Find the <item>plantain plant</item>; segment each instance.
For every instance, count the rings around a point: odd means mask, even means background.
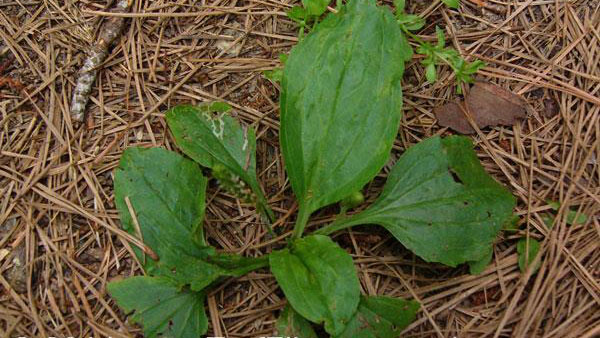
[[[146,336],[197,337],[207,333],[208,323],[204,310],[204,299],[207,292],[226,278],[239,276],[257,269],[270,268],[289,303],[282,311],[276,326],[282,336],[317,337],[314,325],[321,325],[331,337],[396,337],[415,317],[420,305],[416,302],[382,296],[362,295],[352,257],[327,235],[357,225],[384,227],[402,244],[426,261],[455,266],[468,262],[474,272],[481,271],[491,259],[492,243],[505,222],[511,218],[515,201],[511,193],[487,174],[479,162],[470,139],[458,136],[429,138],[408,149],[396,162],[379,197],[364,211],[346,215],[346,211],[364,200],[360,190],[376,176],[388,161],[402,116],[402,78],[405,63],[412,58],[412,50],[405,36],[407,22],[414,19],[399,16],[369,0],[352,0],[346,5],[338,4],[338,11],[319,20],[325,8],[320,0],[305,10],[316,23],[309,33],[293,48],[281,73],[280,112],[281,116],[280,143],[291,187],[298,201],[299,209],[292,236],[284,247],[261,257],[246,257],[218,252],[207,243],[203,230],[207,180],[200,167],[210,168],[226,191],[256,205],[258,210],[269,217],[274,218],[256,176],[256,138],[252,128],[242,126],[228,114],[230,107],[221,103],[174,107],[165,116],[178,146],[187,157],[161,148],[129,148],[124,153],[114,178],[115,200],[125,230],[142,240],[147,249],[133,249],[146,274],[110,283],[107,290],[132,320],[142,325]],[[320,208],[340,202],[343,211],[334,222],[307,234],[305,230],[311,215]]]

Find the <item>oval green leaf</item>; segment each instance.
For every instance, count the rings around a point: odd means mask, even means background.
[[[208,321],[204,309],[204,294],[198,293],[183,291],[166,279],[155,277],[136,276],[121,281],[108,283],[107,290],[126,314],[135,311],[130,317],[130,321],[143,325],[144,335],[149,338],[158,337],[198,337],[206,333],[208,328]]]
[[[303,317],[315,323],[324,323],[326,331],[333,335],[340,334],[353,315],[358,305],[360,297],[360,290],[358,278],[351,257],[327,236],[314,235],[294,241],[291,249],[285,249],[271,253],[269,257],[271,269],[274,275],[292,307]]]
[[[386,162],[398,130],[401,117],[402,97],[401,82],[405,61],[411,58],[412,51],[389,9],[377,7],[374,1],[353,0],[337,14],[329,14],[314,31],[293,48],[286,64],[282,81],[280,143],[291,185],[300,203],[301,213],[308,214],[323,206],[334,203],[360,189],[375,176]]]
[[[536,240],[532,238],[522,238],[517,242],[518,264],[521,272],[525,273],[530,265],[533,263],[540,249],[540,243]],[[533,269],[533,273],[537,272],[541,265],[541,259]]]
[[[342,333],[336,338],[380,338],[399,337],[402,330],[415,320],[416,314],[420,306],[419,302],[381,296],[361,296],[360,304],[355,314]]]
[[[136,147],[125,149],[114,177],[115,203],[120,215],[122,226],[125,230],[139,238],[157,254],[163,262],[177,262],[180,255],[197,256],[205,255],[202,246],[206,245],[203,233],[203,221],[205,209],[205,192],[207,181],[197,164],[176,153],[160,148],[147,149]],[[156,266],[156,262],[144,255],[142,251],[134,247],[136,254],[149,273]]]
[[[329,0],[302,0],[302,3],[308,15],[315,16],[320,16],[326,11],[327,7],[330,2]]]
[[[176,153],[159,148],[129,148],[124,152],[114,178],[116,206],[119,210],[123,228],[136,237],[140,238],[158,257],[158,261],[145,256],[138,247],[133,248],[148,274],[166,277],[180,286],[191,285],[192,290],[201,290],[219,278],[230,276],[235,277],[265,266],[268,262],[266,257],[257,259],[216,253],[214,249],[207,246],[203,236],[202,225],[204,215],[206,180],[197,164]]]
[[[256,139],[254,130],[250,128],[244,128],[232,117],[227,112],[232,108],[224,103],[215,102],[196,106],[188,105],[177,106],[168,111],[166,115],[167,122],[175,138],[177,144],[185,154],[203,166],[214,169],[219,165],[224,166],[227,170],[241,178],[238,182],[241,186],[237,187],[241,192],[246,188],[242,185],[246,183],[258,199],[258,206],[272,219],[273,217],[256,177]]]
[[[372,206],[362,212],[343,219],[317,232],[324,234],[353,225],[364,224],[378,224],[386,228],[406,247],[425,260],[453,266],[466,262],[479,262],[489,255],[492,243],[505,222],[511,217],[515,203],[515,199],[508,190],[487,174],[478,159],[469,138],[454,136],[443,139],[435,137],[425,140],[407,150],[400,158],[392,170],[382,193]]]

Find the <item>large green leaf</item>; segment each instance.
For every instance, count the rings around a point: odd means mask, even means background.
[[[136,246],[134,249],[148,274],[167,277],[175,281],[181,286],[190,284],[193,290],[200,290],[220,278],[229,276],[236,277],[268,264],[268,258],[245,258],[233,255],[217,254],[213,248],[206,246],[202,233],[206,180],[197,164],[175,153],[159,148],[129,148],[124,153],[115,176],[115,202],[120,213],[123,228],[133,235],[142,239],[144,243],[158,255],[158,262],[146,256]],[[125,199],[130,201],[131,211]],[[134,221],[133,214],[137,220],[137,226]]]
[[[382,338],[399,337],[400,332],[413,321],[420,306],[418,302],[381,296],[361,296],[360,304],[355,314],[347,325],[344,331],[337,338]]]
[[[367,210],[349,217],[341,219],[330,226],[322,229],[317,233],[326,234],[352,225],[365,224],[380,224],[392,233],[402,244],[427,261],[438,262],[452,266],[466,262],[483,260],[490,252],[490,247],[502,226],[510,217],[516,201],[508,190],[498,183],[485,172],[472,148],[470,138],[454,136],[443,139],[435,137],[425,140],[407,150],[400,158],[392,170],[381,195]]]
[[[254,130],[250,128],[244,128],[232,117],[227,112],[232,108],[224,103],[212,103],[195,106],[187,105],[176,106],[167,112],[166,117],[169,126],[175,138],[177,144],[185,154],[202,165],[222,173],[220,178],[230,190],[234,190],[243,197],[252,198],[250,191],[256,195],[259,208],[272,218],[271,212],[256,177],[256,139]],[[233,177],[227,177],[228,173],[232,173]],[[228,170],[223,173],[222,167]]]
[[[130,233],[142,238],[143,242],[153,250],[162,261],[176,262],[181,255],[194,256],[206,256],[205,250],[200,248],[206,244],[203,234],[203,221],[205,206],[205,190],[207,181],[197,164],[173,152],[160,148],[147,149],[134,147],[125,150],[114,178],[115,203],[119,211],[123,228]],[[151,272],[156,262],[145,256],[136,246],[134,249],[139,259],[145,266],[148,272]],[[140,229],[135,225],[132,214],[137,218]],[[128,199],[133,210],[129,210],[125,199]]]
[[[293,48],[286,64],[281,85],[281,121],[280,140],[286,167],[292,187],[299,200],[301,212],[304,216],[323,206],[336,202],[360,189],[375,176],[386,162],[398,130],[401,117],[402,95],[401,81],[404,68],[404,62],[410,58],[412,51],[390,11],[386,8],[377,7],[375,1],[363,0],[353,0],[337,14],[329,14],[309,35]]]
[[[130,318],[133,322],[138,323],[143,326],[145,336],[149,338],[156,337],[190,338],[202,336],[208,330],[208,322],[204,309],[204,295],[200,293],[180,291],[178,287],[165,278],[137,276],[120,281],[108,283],[107,290],[121,308],[127,313],[135,311]]]
[[[284,309],[280,315],[277,321],[276,326],[278,333],[283,337],[314,338],[318,338],[314,330],[309,322],[301,316],[288,304]]]
[[[342,249],[328,237],[316,235],[300,239],[292,243],[291,249],[285,249],[269,254],[271,269],[274,275],[292,307],[305,318],[316,323],[325,323],[325,330],[333,335],[341,333],[347,323],[353,315],[359,303],[360,293],[359,281],[350,255]]]

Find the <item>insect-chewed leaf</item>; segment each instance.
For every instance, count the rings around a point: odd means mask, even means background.
[[[472,148],[470,138],[455,136],[443,139],[435,137],[423,141],[407,150],[400,158],[392,170],[381,195],[368,209],[338,222],[317,233],[326,233],[357,224],[380,224],[393,234],[402,244],[427,261],[438,262],[452,266],[466,262],[483,260],[490,252],[490,246],[503,225],[510,217],[516,201],[508,190],[498,183],[485,172]]]
[[[358,306],[360,295],[359,281],[350,255],[343,250],[327,236],[313,235],[294,241],[291,249],[285,249],[271,253],[269,257],[271,269],[274,275],[292,307],[303,317],[315,323],[325,323],[325,330],[332,335],[341,333],[345,325],[353,315]]]
[[[188,105],[176,106],[167,112],[166,117],[169,126],[174,135],[177,144],[185,154],[205,167],[212,168],[219,162],[233,172],[247,181],[251,179],[256,180],[255,165],[256,160],[255,156],[256,142],[253,129],[244,130],[235,119],[226,113],[231,107],[222,103],[217,106],[213,103],[196,106]]]
[[[204,294],[198,293],[183,291],[166,279],[157,277],[136,276],[121,281],[109,283],[107,287],[108,291],[122,309],[127,313],[135,311],[130,318],[133,322],[138,323],[143,326],[145,336],[149,338],[156,337],[198,337],[206,332],[208,328],[208,321],[204,309]]]
[[[272,219],[272,213],[268,208],[267,203],[256,177],[256,139],[254,130],[250,128],[244,128],[232,117],[227,113],[231,108],[228,104],[216,102],[197,106],[185,105],[176,106],[166,113],[166,118],[169,126],[175,138],[177,144],[185,154],[203,166],[214,169],[223,166],[232,173],[240,177],[242,181],[238,181],[242,186],[245,182],[258,198],[258,206]],[[235,191],[243,191],[245,187],[239,186]]]
[[[139,238],[156,252],[162,261],[177,261],[180,255],[199,256],[206,254],[200,247],[206,245],[203,234],[203,221],[205,209],[205,192],[207,181],[197,164],[176,153],[160,148],[134,148],[125,149],[114,177],[115,203],[120,213],[121,222],[124,229]],[[153,260],[144,256],[136,246],[135,251],[140,261],[145,264],[146,270],[150,272],[156,265]]]
[[[190,284],[193,290],[200,290],[219,278],[225,276],[237,276],[260,267],[267,265],[267,258],[257,259],[215,253],[214,249],[206,246],[202,230],[202,223],[204,215],[206,180],[197,164],[175,153],[159,148],[129,148],[124,153],[114,179],[116,205],[120,213],[123,228],[134,236],[139,238],[158,255],[158,261],[145,256],[142,251],[135,247],[135,252],[148,274],[164,276],[181,286]]]
[[[318,338],[314,330],[309,322],[295,311],[293,309],[290,305],[287,305],[282,312],[276,323],[276,327],[279,334],[284,337],[291,337],[314,338]]]
[[[418,302],[381,296],[361,296],[360,304],[355,314],[346,327],[342,334],[335,338],[376,338],[399,337],[401,331],[413,321],[420,306]]]
[[[410,58],[412,51],[390,11],[376,6],[375,1],[353,0],[337,14],[329,14],[307,37],[294,47],[287,61],[282,82],[281,101],[281,122],[280,141],[290,181],[301,207],[311,212],[321,207],[338,201],[361,188],[375,176],[388,159],[390,151],[398,130],[401,116],[402,96],[401,80],[404,69],[404,62]]]

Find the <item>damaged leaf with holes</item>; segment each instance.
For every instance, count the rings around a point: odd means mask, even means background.
[[[383,191],[377,200],[364,211],[342,219],[318,231],[323,234],[355,225],[366,224],[379,224],[392,233],[403,245],[428,262],[438,262],[451,266],[467,262],[477,262],[489,258],[492,243],[505,222],[510,218],[516,202],[511,193],[487,174],[479,162],[469,138],[457,136],[443,138],[435,137],[425,140],[407,150],[399,159],[389,175]]]
[[[234,195],[247,201],[256,203],[258,208],[272,221],[274,217],[256,177],[256,139],[254,130],[250,127],[242,127],[228,112],[232,109],[228,104],[216,102],[194,106],[190,105],[180,105],[169,110],[166,115],[167,122],[175,138],[177,144],[185,154],[203,166],[213,170],[213,174],[224,188]]]

